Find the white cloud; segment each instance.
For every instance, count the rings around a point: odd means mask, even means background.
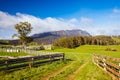
[[[81,25],[79,26],[84,29],[85,27],[85,29],[88,28],[94,27],[94,24],[92,19],[84,17],[81,17],[80,19],[80,23],[77,25]]]
[[[120,9],[116,8],[114,8],[113,11],[113,13],[120,13]]]
[[[7,13],[0,11],[0,26],[3,28],[8,28],[8,27],[10,28],[15,25],[13,24],[17,22],[16,20],[16,17],[8,14],[9,13]]]
[[[77,23],[79,21],[75,18],[73,18],[68,21],[71,23]]]
[[[81,17],[80,21],[82,22],[80,23],[88,24],[93,22],[93,20],[88,18],[82,17]]]
[[[15,32],[16,34],[16,30],[14,29],[14,25],[20,22],[24,22],[26,21],[30,23],[31,23],[31,24],[33,28],[31,35],[32,34],[43,32],[51,31],[64,30],[77,29],[81,29],[89,32],[93,35],[102,34],[109,35],[116,34],[120,34],[120,28],[119,30],[120,25],[119,23],[115,25],[111,25],[112,23],[108,25],[98,25],[94,23],[96,22],[92,21],[94,20],[89,18],[83,17],[82,17],[79,19],[74,18],[70,19],[58,18],[49,17],[42,19],[38,17],[36,17],[32,15],[24,14],[20,13],[16,13],[16,15],[12,15],[8,13],[0,11],[0,38],[11,38],[11,37]],[[118,12],[116,9],[115,12]],[[114,32],[117,31],[119,32]]]
[[[112,24],[110,25],[96,25],[96,27],[90,28],[91,27],[86,28],[86,32],[87,30],[90,34],[95,35],[120,35],[120,27],[119,29],[120,26]]]
[[[4,34],[5,32],[6,36],[5,34],[4,38],[8,37],[9,39],[12,35],[13,34],[15,33],[14,25],[20,22],[24,22],[26,21],[30,23],[31,23],[32,27],[33,27],[32,34],[43,32],[50,31],[60,30],[75,29],[78,27],[73,24],[73,23],[77,21],[77,19],[73,19],[67,20],[61,19],[63,18],[59,19],[50,17],[44,18],[46,19],[41,19],[41,18],[26,14],[18,13],[15,14],[17,15],[11,15],[5,12],[0,11],[0,27],[1,31],[0,29],[1,34]],[[2,32],[3,30],[4,32],[4,33]],[[1,36],[3,35],[0,35],[0,37]]]
[[[115,7],[112,11],[112,14],[110,16],[111,18],[116,19],[120,19],[120,9],[116,8]]]

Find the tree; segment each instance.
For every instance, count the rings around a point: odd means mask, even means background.
[[[63,37],[63,38],[56,39],[53,44],[55,46],[67,48],[74,48],[75,47],[73,42],[72,38]]]
[[[81,36],[75,36],[70,38],[73,40],[74,47],[77,47],[84,44],[84,38]]]
[[[32,41],[32,38],[27,35],[30,34],[30,33],[32,29],[31,24],[27,22],[20,22],[20,23],[15,25],[15,28],[18,32],[18,34],[14,34],[13,37],[17,36],[20,40],[20,41],[22,44],[25,49],[27,44],[28,43]]]

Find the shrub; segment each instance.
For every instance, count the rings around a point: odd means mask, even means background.
[[[117,49],[113,48],[111,48],[111,51],[117,51]]]
[[[113,48],[106,48],[105,51],[117,51],[117,49]]]
[[[32,48],[34,49],[32,50],[44,50],[45,49],[44,46],[37,46]]]

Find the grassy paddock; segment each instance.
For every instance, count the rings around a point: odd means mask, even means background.
[[[33,67],[32,69],[28,68],[19,70],[14,72],[7,73],[3,71],[4,72],[0,72],[0,80],[17,80],[15,79],[20,80],[25,80],[23,79],[28,80],[38,80],[42,78],[42,76],[46,75],[53,71],[55,71],[63,67],[69,63],[69,61],[63,61],[65,62],[57,61],[59,62],[54,62],[50,64],[48,63],[49,64],[45,64],[39,67]]]
[[[100,46],[96,45],[98,46],[94,45],[85,45],[81,46],[77,48],[73,49],[69,49],[65,48],[64,49],[62,48],[58,48],[52,51],[54,51],[57,52],[55,51],[60,52],[66,52],[64,53],[68,52],[77,53],[75,52],[79,53],[83,53],[86,54],[86,53],[90,54],[94,54],[94,53],[98,54],[107,55],[112,57],[116,57],[120,58],[120,46],[118,45],[112,45],[104,46]],[[116,49],[116,51],[106,51],[107,48],[113,49],[112,48]]]
[[[12,56],[12,57],[25,56],[29,54],[22,52],[0,52],[0,56]]]
[[[30,80],[45,80],[46,77],[47,78],[50,80],[68,80],[70,78],[76,80],[112,80],[110,76],[109,75],[105,73],[95,65],[92,63],[92,59],[91,55],[94,53],[105,55],[111,56],[114,57],[120,57],[120,46],[114,46],[116,45],[110,46],[101,46],[89,45],[85,45],[74,49],[60,48],[56,48],[53,50],[47,50],[44,52],[64,52],[66,60],[64,62],[60,61],[51,63],[52,64],[47,64],[37,67],[35,67],[31,69],[28,68],[19,70],[14,72],[9,73],[1,72],[0,73],[0,80],[14,80],[18,79],[19,80],[23,79]],[[106,48],[114,48],[117,50],[115,51],[106,51]],[[81,68],[82,64],[83,65],[86,64],[85,66]],[[72,60],[67,60],[70,59]],[[50,78],[49,76],[50,74]],[[45,78],[43,78],[44,76]]]

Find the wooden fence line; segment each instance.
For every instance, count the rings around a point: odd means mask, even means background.
[[[58,60],[64,60],[65,54],[63,53],[57,53],[55,54],[50,54],[37,56],[29,57],[19,58],[15,59],[1,60],[0,61],[0,70],[7,70],[21,67],[28,66],[31,68],[32,67],[36,65],[36,64],[40,64],[48,62],[50,62]]]
[[[41,55],[54,54],[57,52],[54,53],[54,52],[49,53],[51,52],[41,52],[43,51],[39,52],[41,51],[30,50],[26,49],[27,50],[22,50],[22,52],[24,52],[28,54]],[[59,52],[58,51],[58,53],[59,53]]]
[[[112,79],[116,80],[120,80],[120,58],[115,58],[103,55],[93,54],[93,59],[94,63],[105,71],[109,73],[111,75],[113,76],[111,77],[115,77]]]
[[[36,50],[25,49],[13,48],[0,48],[0,52],[25,52],[25,53],[29,54],[38,55],[36,56],[41,55],[54,54],[53,52],[49,53],[51,52],[47,53],[49,52],[36,51]],[[56,52],[55,51],[55,53],[56,53]],[[17,54],[18,53],[16,53],[16,54]]]
[[[0,52],[19,52],[24,49],[14,48],[0,48]]]

